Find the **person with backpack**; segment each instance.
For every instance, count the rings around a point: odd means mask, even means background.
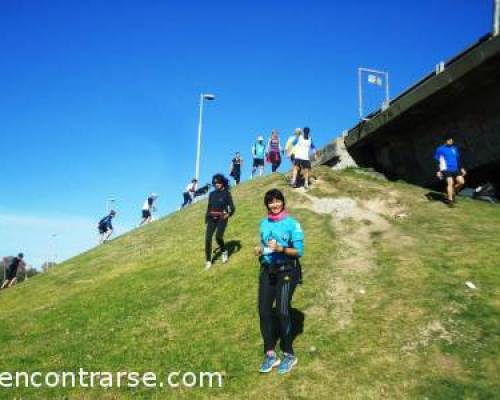
[[[271,138],[269,139],[266,151],[267,157],[272,166],[272,172],[276,172],[279,167],[281,163],[281,156],[282,150],[277,130],[273,130],[271,134]]]
[[[156,209],[154,205],[154,203],[158,197],[159,196],[155,193],[151,193],[145,201],[142,208],[142,219],[138,226],[142,226],[145,222],[146,224],[152,222],[152,213],[157,210]]]
[[[447,134],[444,139],[444,144],[440,145],[435,151],[434,158],[438,164],[438,170],[436,174],[439,179],[445,180],[447,196],[444,202],[450,207],[454,207],[456,200],[456,194],[465,186],[465,177],[466,173],[465,169],[461,167],[460,153],[458,147],[454,145],[454,141],[451,134]]]
[[[260,222],[260,245],[255,248],[255,255],[259,257],[260,267],[258,298],[258,305],[261,333],[264,344],[264,360],[259,370],[262,374],[271,372],[273,368],[278,368],[278,373],[283,374],[290,372],[298,361],[292,346],[292,335],[291,302],[295,289],[301,278],[300,265],[297,260],[304,255],[304,233],[298,221],[287,214],[284,194],[277,189],[271,189],[264,195],[264,202],[268,215]],[[280,337],[280,345],[283,352],[283,360],[279,359],[275,351],[274,333],[276,329],[273,320],[273,306],[275,302],[278,315]]]
[[[24,253],[19,253],[16,257],[12,257],[6,269],[5,279],[0,289],[4,289],[12,287],[16,283],[17,279],[17,274],[19,267],[24,268]]]
[[[229,188],[229,184],[228,179],[221,174],[213,175],[212,184],[215,189],[209,195],[208,203],[205,218],[206,227],[205,244],[205,251],[206,259],[205,270],[212,268],[212,238],[215,232],[216,241],[222,254],[222,262],[227,264],[228,258],[228,253],[225,248],[224,235],[229,219],[235,212],[235,208]]]
[[[239,185],[241,177],[241,168],[243,161],[241,157],[239,152],[236,152],[235,156],[236,157],[232,159],[230,170],[230,175],[235,181],[237,186],[238,185]]]
[[[112,219],[115,217],[116,213],[114,210],[111,210],[108,215],[102,218],[99,222],[97,227],[99,232],[100,237],[99,240],[99,244],[101,244],[107,241],[112,234],[113,232]]]
[[[183,193],[183,204],[181,205],[181,209],[188,205],[191,204],[194,198],[196,193],[198,180],[194,177],[191,182],[187,185],[185,190]]]
[[[256,141],[252,148],[253,164],[251,177],[253,178],[256,171],[259,170],[259,176],[262,176],[264,172],[264,161],[265,157],[266,147],[264,143],[264,139],[262,136],[258,136]]]
[[[291,142],[294,147],[294,165],[292,173],[292,180],[290,184],[293,187],[297,187],[297,177],[299,170],[300,170],[304,180],[304,188],[309,190],[309,173],[311,168],[310,153],[316,149],[311,137],[309,128],[305,127],[302,134],[298,136]]]

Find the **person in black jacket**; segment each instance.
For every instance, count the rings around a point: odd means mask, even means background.
[[[97,227],[99,232],[100,237],[99,240],[99,244],[101,244],[107,241],[112,234],[113,232],[112,219],[116,216],[116,212],[113,210],[111,210],[108,215],[102,218],[99,222]]]
[[[206,227],[205,247],[206,261],[205,269],[210,269],[212,265],[212,238],[215,231],[216,233],[216,241],[222,253],[222,262],[225,263],[228,261],[228,254],[224,246],[224,233],[227,226],[228,220],[235,212],[235,208],[229,188],[228,179],[221,174],[215,174],[212,179],[212,185],[216,188],[209,195],[207,211],[205,219]]]
[[[16,257],[12,257],[12,258],[6,270],[5,279],[0,289],[9,288],[14,285],[17,279],[16,279],[18,268],[20,267],[24,268],[24,263],[23,259],[24,257],[23,253],[19,253]]]

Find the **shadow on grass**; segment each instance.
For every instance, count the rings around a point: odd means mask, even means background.
[[[292,336],[292,344],[299,335],[303,333],[305,317],[305,314],[299,310],[291,307],[291,312],[292,330],[291,328]],[[273,325],[275,328],[273,334],[273,338],[274,346],[276,346],[279,340],[280,336],[279,321],[276,308],[273,308]],[[283,349],[280,342],[281,351]]]
[[[237,240],[233,240],[225,242],[225,250],[227,250],[229,258],[231,255],[240,251],[242,247],[241,245],[241,241]],[[216,248],[213,252],[214,254],[212,258],[213,263],[214,262],[216,261],[221,257],[222,253],[221,248]]]
[[[440,192],[431,191],[431,192],[426,193],[425,196],[429,201],[438,201],[444,203],[446,198],[445,194]]]

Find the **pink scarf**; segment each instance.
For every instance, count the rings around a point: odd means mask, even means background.
[[[287,217],[288,215],[287,211],[286,210],[282,210],[279,214],[273,214],[269,212],[268,214],[268,218],[269,220],[274,222],[279,221]]]

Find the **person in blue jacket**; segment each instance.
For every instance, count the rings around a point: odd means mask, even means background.
[[[264,162],[266,150],[266,145],[264,144],[264,140],[263,136],[258,136],[256,141],[252,148],[253,164],[251,177],[253,178],[256,171],[259,170],[259,176],[262,176],[264,172]]]
[[[116,213],[114,210],[111,210],[108,215],[104,217],[99,221],[98,225],[98,229],[100,236],[99,240],[99,244],[101,244],[108,240],[111,235],[113,232],[112,219],[115,217]]]
[[[278,373],[283,374],[289,372],[298,363],[292,345],[292,338],[291,301],[295,289],[300,279],[300,270],[298,259],[304,252],[304,234],[299,223],[286,212],[284,195],[277,189],[272,189],[265,194],[264,201],[269,215],[261,221],[260,228],[260,245],[255,248],[255,254],[259,257],[260,267],[258,298],[258,306],[260,321],[260,328],[263,339],[265,358],[259,370],[262,374],[271,372],[273,368],[278,368]],[[275,302],[279,321],[280,345],[283,352],[283,360],[279,359],[274,348],[274,329],[272,309]]]
[[[445,136],[445,143],[437,148],[434,155],[434,159],[437,161],[438,165],[437,178],[446,180],[447,188],[447,195],[446,202],[450,207],[454,206],[456,195],[463,187],[465,184],[465,178],[466,173],[465,169],[461,167],[461,159],[458,147],[454,145],[454,141],[452,135],[449,134]]]

